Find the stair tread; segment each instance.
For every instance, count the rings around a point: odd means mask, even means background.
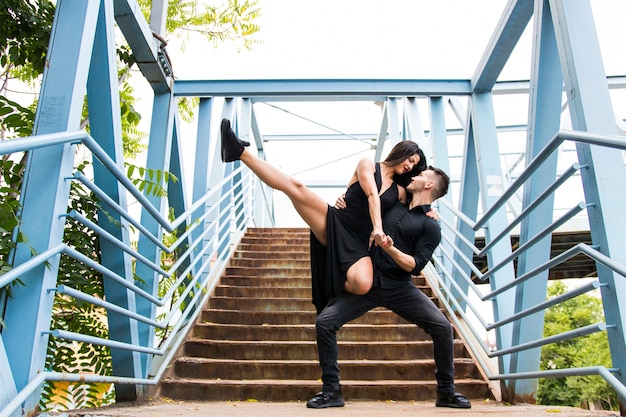
[[[231,323],[221,323],[199,322],[198,325],[208,326],[207,325],[213,326],[236,327],[247,328],[262,327],[266,328],[270,327],[283,328],[314,328],[316,323],[298,324],[266,324],[254,325]],[[370,324],[350,323],[346,323],[341,329],[350,328],[367,328],[371,327],[378,328],[413,328],[417,325],[408,323],[390,324]]]
[[[214,384],[237,385],[243,384],[250,385],[280,384],[285,385],[301,385],[314,384],[319,385],[320,381],[316,380],[280,379],[269,379],[239,380],[217,379],[185,378],[176,377],[166,379],[166,381],[184,381],[188,383],[214,385]],[[381,386],[392,385],[415,386],[432,385],[436,386],[436,381],[432,380],[341,380],[342,386]],[[455,378],[455,385],[468,384],[484,384],[484,381],[470,378]]]
[[[317,341],[311,340],[282,340],[278,341],[274,340],[232,340],[216,339],[194,338],[189,338],[188,342],[223,344],[260,344],[275,345],[278,343],[288,345],[310,344],[315,345]],[[375,341],[371,340],[361,341],[350,341],[338,340],[338,345],[370,345],[374,346],[379,345],[401,345],[399,346],[413,345],[432,344],[432,341],[428,340],[389,341]],[[455,339],[454,343],[463,343],[459,339]]]
[[[244,363],[267,364],[313,364],[317,365],[319,363],[317,359],[303,360],[287,360],[249,359],[225,359],[185,356],[177,359],[182,362],[207,363]],[[395,359],[385,360],[357,359],[349,360],[341,359],[338,361],[340,365],[383,365],[387,366],[397,364],[409,365],[422,364],[430,364],[434,363],[434,359],[430,358],[424,359]],[[473,360],[469,358],[455,358],[455,363],[473,363]]]

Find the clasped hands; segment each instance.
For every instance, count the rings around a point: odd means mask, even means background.
[[[370,249],[373,243],[380,247],[387,248],[393,246],[393,241],[391,237],[387,235],[381,230],[379,231],[372,231],[369,241],[369,247]]]

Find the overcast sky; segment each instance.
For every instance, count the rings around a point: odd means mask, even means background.
[[[299,0],[259,0],[261,15],[257,22],[262,28],[257,38],[263,42],[250,51],[244,50],[238,53],[232,44],[224,43],[216,49],[205,41],[182,53],[173,48],[168,49],[173,60],[175,73],[181,78],[253,79],[272,78],[471,78],[508,1],[502,0]],[[626,0],[591,0],[600,42],[603,48],[606,71],[608,75],[626,74],[626,54],[623,49],[626,42]],[[501,79],[528,79],[529,61],[532,21],[502,75]]]

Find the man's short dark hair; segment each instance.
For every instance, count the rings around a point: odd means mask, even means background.
[[[433,171],[436,175],[436,185],[433,191],[433,199],[435,200],[447,194],[449,186],[450,180],[449,176],[442,170],[433,166],[429,166],[428,169]]]

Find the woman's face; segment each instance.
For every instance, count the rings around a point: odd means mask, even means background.
[[[408,157],[394,167],[395,173],[399,175],[407,173],[413,170],[414,166],[420,162],[420,157],[417,153]]]

